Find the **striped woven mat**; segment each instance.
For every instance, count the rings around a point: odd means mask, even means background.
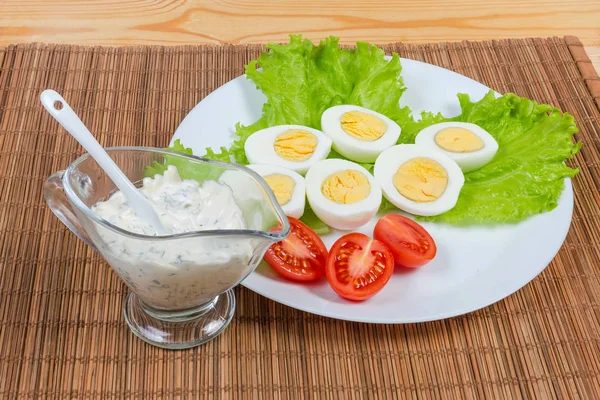
[[[36,44],[11,46],[0,51],[0,395],[4,398],[72,397],[77,398],[169,398],[173,397],[290,399],[493,398],[598,398],[600,391],[600,220],[598,188],[600,184],[600,82],[578,39],[560,38],[412,45],[388,44],[384,50],[451,69],[479,81],[500,92],[511,92],[559,107],[575,116],[584,148],[569,164],[582,170],[574,180],[575,206],[571,230],[561,251],[544,272],[516,294],[480,311],[443,321],[404,325],[373,325],[345,322],[304,313],[270,301],[244,288],[236,289],[238,304],[233,324],[215,341],[188,351],[167,351],[146,345],[129,331],[121,312],[127,288],[98,255],[68,231],[47,208],[42,199],[42,183],[51,173],[64,168],[83,151],[43,110],[37,97],[44,88],[60,91],[103,145],[128,145],[165,146],[186,114],[208,93],[243,73],[243,65],[260,54],[262,46],[123,47],[115,48]]]

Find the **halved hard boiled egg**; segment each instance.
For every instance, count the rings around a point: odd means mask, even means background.
[[[316,163],[308,172],[306,176],[306,192],[309,203],[316,216],[331,227],[342,230],[351,230],[363,225],[373,218],[377,212],[381,203],[382,195],[380,186],[371,174],[363,167],[350,161],[339,159],[328,159]]]
[[[261,164],[278,165],[292,170],[304,175],[312,165],[328,156],[331,149],[332,141],[325,135],[321,131],[300,125],[281,125],[264,129],[256,132],[249,137],[245,143],[244,148],[247,157],[251,164]]]
[[[299,218],[303,215],[305,207],[305,181],[303,177],[296,172],[289,169],[274,165],[260,164],[252,164],[248,166],[263,177],[273,192],[284,213],[288,216]]]
[[[415,144],[433,147],[439,150],[455,161],[465,173],[481,168],[493,159],[498,149],[498,143],[487,131],[475,124],[460,122],[445,122],[432,125],[420,131],[416,137]]]
[[[385,197],[398,208],[412,214],[423,216],[432,216],[444,213],[455,206],[464,181],[464,175],[457,163],[443,153],[433,148],[415,144],[397,145],[383,151],[376,161],[374,167],[374,176],[381,186]]]
[[[401,129],[396,123],[387,117],[374,111],[362,107],[351,105],[342,105],[329,108],[321,116],[321,127],[323,131],[333,142],[333,148],[343,156],[353,161],[367,163],[374,162],[378,155],[387,148],[396,144],[400,135]]]

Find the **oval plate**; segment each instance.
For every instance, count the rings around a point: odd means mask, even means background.
[[[417,270],[396,272],[385,288],[373,298],[361,303],[346,301],[333,292],[325,280],[309,285],[297,284],[284,280],[263,263],[242,284],[252,290],[275,301],[311,313],[344,320],[374,323],[407,323],[437,320],[467,313],[499,301],[527,284],[549,264],[560,248],[569,229],[573,206],[572,182],[568,179],[558,207],[552,211],[532,217],[522,223],[489,227],[456,227],[442,224],[422,223],[436,241],[438,249],[436,259]],[[235,123],[250,124],[260,118],[262,106],[266,99],[253,83],[241,76],[220,87],[200,102],[187,116],[177,130],[172,140],[180,139],[186,147],[191,147],[196,155],[203,156],[206,147],[229,146],[233,139]],[[473,100],[478,100],[490,89],[469,78],[437,66],[402,58],[404,81],[407,89],[401,99],[401,104],[410,106],[415,113],[425,110],[453,116],[461,112],[456,93],[468,93]],[[343,232],[333,231],[322,238],[329,248]],[[377,217],[358,230],[372,237]]]

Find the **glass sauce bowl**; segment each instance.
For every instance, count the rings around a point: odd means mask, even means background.
[[[178,171],[184,180],[188,169],[231,187],[235,201],[242,211],[246,229],[226,230],[208,230],[161,236],[147,236],[126,231],[98,217],[90,209],[96,202],[105,200],[118,189],[88,153],[75,160],[65,171],[59,171],[48,178],[44,186],[44,195],[47,203],[58,218],[82,240],[101,254],[130,289],[124,308],[125,319],[133,332],[148,343],[164,348],[179,349],[194,347],[215,338],[223,331],[232,319],[235,308],[235,299],[232,288],[238,284],[255,269],[270,245],[285,238],[289,232],[289,223],[266,182],[255,172],[242,166],[208,160],[162,149],[143,147],[115,147],[105,149],[131,181],[139,185],[144,178],[148,166],[176,161],[178,165],[186,164]]]

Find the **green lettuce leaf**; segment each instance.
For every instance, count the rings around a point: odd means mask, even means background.
[[[330,232],[330,227],[318,218],[307,202],[305,207],[305,211],[300,220],[312,229],[316,233],[319,235],[324,235]]]
[[[564,188],[564,178],[575,176],[579,170],[570,168],[563,162],[579,151],[582,142],[574,143],[572,137],[578,131],[573,116],[550,106],[511,94],[507,94],[497,98],[492,90],[479,101],[473,103],[467,94],[458,94],[462,112],[457,117],[446,119],[430,114],[424,115],[423,121],[406,124],[401,136],[403,141],[411,144],[419,130],[433,123],[445,121],[457,121],[474,123],[486,130],[495,138],[499,145],[498,152],[492,161],[478,170],[465,174],[465,182],[455,207],[446,213],[431,217],[420,217],[421,220],[436,221],[459,225],[474,224],[511,223],[521,221],[529,217],[555,208]]]
[[[347,159],[336,151],[332,149],[329,154],[327,158],[332,159]],[[368,172],[373,173],[374,164],[372,163],[365,163],[353,162],[365,168]]]
[[[331,106],[343,104],[355,104],[377,111],[396,121],[403,128],[398,143],[413,143],[419,131],[432,124],[447,121],[461,121],[475,123],[488,131],[498,141],[499,151],[491,162],[479,170],[465,174],[465,183],[456,206],[448,212],[438,216],[420,219],[457,224],[484,224],[518,222],[530,216],[555,208],[564,187],[564,178],[574,176],[578,171],[565,166],[564,161],[579,151],[581,144],[573,142],[572,137],[577,131],[573,117],[552,107],[510,94],[496,98],[491,90],[481,101],[472,102],[466,94],[459,95],[462,114],[453,118],[445,118],[440,114],[423,112],[418,120],[414,119],[408,108],[399,106],[399,100],[405,89],[401,76],[400,59],[396,53],[387,61],[382,50],[366,43],[358,43],[354,49],[340,48],[336,37],[330,37],[316,45],[298,35],[291,35],[287,45],[269,44],[260,57],[246,66],[246,74],[267,97],[260,120],[248,126],[237,124],[235,141],[229,149],[221,148],[219,153],[207,148],[207,158],[248,164],[243,148],[247,138],[256,131],[272,126],[286,124],[298,124],[320,129],[320,118],[323,111]],[[323,223],[308,209],[304,221],[314,229],[323,229]],[[395,207],[384,198],[380,210],[388,211]],[[329,158],[344,158],[332,150]],[[372,171],[373,164],[362,164],[368,170]]]
[[[145,172],[145,176],[153,178],[156,174],[163,175],[169,165],[174,165],[177,169],[182,179],[193,179],[202,182],[206,180],[217,180],[223,171],[222,169],[189,161],[175,156],[165,155],[162,164],[156,161],[150,166],[146,167]],[[186,154],[193,155],[192,148],[186,148],[179,139],[166,149]],[[225,161],[229,162],[229,159],[224,159],[228,153],[227,149],[223,149],[222,157],[221,161]]]
[[[169,165],[174,165],[178,166],[177,163],[181,164],[181,160],[177,157],[165,156],[164,162],[160,163],[156,161],[150,166],[146,167],[145,172],[145,176],[150,177],[157,175],[163,175]],[[193,154],[191,148],[186,148],[178,138],[171,147],[167,147],[167,150],[175,151],[186,154],[191,155]]]
[[[321,129],[321,114],[328,108],[336,105],[347,104],[359,105],[381,113],[392,119],[411,122],[410,109],[399,107],[399,100],[405,89],[401,75],[400,57],[394,53],[389,61],[384,58],[384,52],[376,46],[360,42],[352,49],[339,48],[339,39],[332,36],[320,42],[317,46],[300,35],[291,35],[287,45],[270,44],[258,59],[251,62],[246,66],[246,74],[267,97],[261,118],[250,126],[236,125],[236,138],[230,149],[221,149],[221,153],[216,153],[211,149],[207,149],[207,158],[220,159],[231,157],[238,163],[247,164],[248,161],[243,150],[245,142],[250,135],[259,130],[278,125],[289,124],[297,124]],[[308,205],[301,220],[318,233],[323,234],[329,232],[329,227],[317,218]],[[328,158],[344,158],[333,150]],[[371,172],[373,168],[372,163],[360,164]]]
[[[220,158],[233,156],[235,162],[247,165],[248,161],[243,151],[244,143],[250,135],[259,130],[276,125],[291,124],[303,125],[320,129],[321,115],[326,109],[335,105],[348,104],[363,106],[383,114],[393,119],[407,119],[410,113],[408,109],[399,107],[399,100],[405,89],[401,76],[400,57],[394,53],[390,61],[386,61],[384,52],[376,46],[360,42],[352,49],[339,48],[338,38],[332,36],[322,41],[316,47],[309,39],[303,39],[301,35],[291,35],[289,44],[270,44],[258,59],[251,62],[246,66],[246,74],[267,97],[267,101],[264,105],[261,118],[247,127],[237,123],[235,141],[229,149],[221,149],[221,154],[208,149],[207,158]]]

